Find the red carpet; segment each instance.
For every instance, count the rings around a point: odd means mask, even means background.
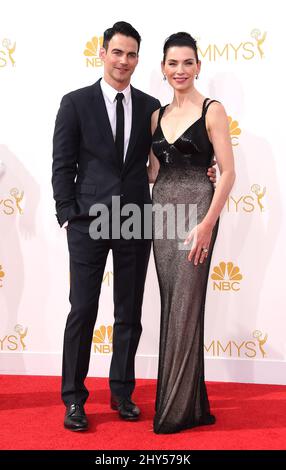
[[[155,393],[155,380],[138,380],[134,399],[142,409],[142,419],[138,422],[122,422],[116,413],[109,408],[109,392],[107,379],[87,379],[87,385],[90,391],[90,397],[85,407],[90,420],[90,430],[85,433],[73,433],[63,428],[64,407],[59,397],[60,377],[16,376],[0,376],[0,450],[23,449],[47,449],[117,450],[121,449],[136,450],[173,450],[220,449],[225,450],[276,449],[286,449],[286,386],[222,383],[208,383],[208,390],[213,413],[217,416],[217,423],[213,426],[206,426],[189,430],[173,435],[155,435],[152,431],[152,422]]]

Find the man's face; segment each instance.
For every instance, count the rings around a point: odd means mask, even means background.
[[[122,90],[127,87],[130,82],[131,77],[138,63],[138,44],[135,39],[118,33],[113,36],[108,45],[107,51],[102,47],[100,51],[100,56],[104,62],[104,78],[114,89]]]

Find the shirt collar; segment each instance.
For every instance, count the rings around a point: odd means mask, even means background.
[[[110,85],[103,78],[100,82],[101,87],[102,91],[107,99],[108,99],[110,103],[114,103],[118,90],[115,89]],[[128,104],[130,100],[131,96],[131,88],[130,83],[125,89],[120,92],[124,94],[124,98],[127,105]]]

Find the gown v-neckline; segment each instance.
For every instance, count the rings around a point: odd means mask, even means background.
[[[162,115],[159,123],[162,134],[164,138],[168,145],[173,145],[184,136],[185,133],[189,130],[202,119],[203,115],[202,115],[187,128],[183,131],[176,140],[171,143],[168,141],[166,137],[162,128],[161,121],[163,115]]]

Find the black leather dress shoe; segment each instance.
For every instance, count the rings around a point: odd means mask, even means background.
[[[140,411],[139,407],[133,402],[132,403],[131,397],[117,397],[113,395],[112,394],[110,405],[111,405],[111,409],[116,410],[119,412],[119,416],[123,419],[129,421],[136,421],[139,419]]]
[[[71,404],[66,407],[66,411],[64,421],[64,427],[72,431],[84,431],[88,429],[88,421],[82,404]]]

